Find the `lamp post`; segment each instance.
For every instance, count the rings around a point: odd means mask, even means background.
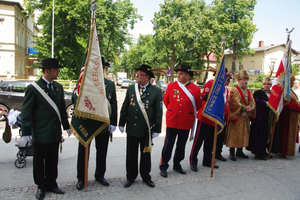
[[[52,15],[52,42],[51,53],[51,57],[54,58],[54,0],[53,0],[53,4]]]

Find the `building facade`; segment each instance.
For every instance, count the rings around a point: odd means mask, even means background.
[[[235,78],[241,69],[250,70],[249,75],[251,83],[255,78],[255,76],[259,74],[260,72],[270,76],[271,70],[273,67],[273,71],[272,76],[276,76],[275,75],[278,69],[280,63],[285,51],[285,44],[266,46],[264,46],[264,42],[260,40],[259,45],[259,47],[252,49],[256,52],[254,54],[244,55],[242,55],[243,59],[241,60],[237,59],[236,62],[236,67]],[[225,52],[225,65],[231,72],[232,64],[233,54],[229,51]],[[292,55],[291,58],[293,63],[295,56],[300,53],[299,52],[293,49],[291,51]],[[256,70],[256,73],[252,72]]]
[[[23,11],[24,11],[23,7],[21,6],[19,2],[9,1],[5,1],[1,0],[0,3],[0,80],[23,79],[35,79],[38,74],[38,70],[26,67],[27,66],[31,66],[36,60],[34,55],[35,53],[32,48],[33,47],[34,35],[37,35],[39,31],[37,27],[34,24],[34,17],[26,17]]]

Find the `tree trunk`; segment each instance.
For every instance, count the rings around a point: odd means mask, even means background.
[[[171,47],[172,47],[172,51],[171,66],[171,76],[169,77],[170,79],[169,78],[169,83],[173,82],[173,78],[172,77],[174,76],[172,76],[174,72],[175,62],[175,55],[176,49],[174,44],[172,40]]]
[[[208,57],[207,58],[207,65],[206,69],[208,70],[209,68],[209,64],[210,62],[209,57],[212,52],[210,52],[204,56]],[[208,75],[208,71],[206,71],[205,74],[203,81],[203,87],[205,85]]]
[[[233,76],[233,79],[235,74],[236,68],[236,64],[235,66],[236,61],[236,57],[238,45],[236,42],[236,40],[235,38],[233,45],[233,54],[232,67],[231,72]]]

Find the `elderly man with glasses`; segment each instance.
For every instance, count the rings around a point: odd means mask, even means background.
[[[123,187],[130,187],[134,182],[138,174],[138,153],[140,148],[140,173],[143,180],[149,187],[155,187],[155,185],[151,179],[150,173],[151,169],[151,150],[152,138],[157,137],[161,131],[162,115],[162,92],[160,88],[154,86],[149,82],[151,78],[155,78],[151,70],[151,67],[147,65],[143,65],[136,69],[137,72],[136,77],[136,84],[128,87],[125,99],[122,106],[120,114],[119,127],[120,130],[123,134],[125,123],[126,125],[127,140],[126,153],[126,171],[127,180]]]

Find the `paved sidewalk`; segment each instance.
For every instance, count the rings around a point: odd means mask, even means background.
[[[183,168],[188,171],[186,175],[182,175],[172,170],[172,160],[170,163],[169,174],[169,178],[164,178],[159,175],[159,164],[161,151],[164,139],[164,133],[159,137],[154,139],[154,143],[152,155],[152,179],[155,184],[155,188],[150,188],[144,183],[139,176],[134,184],[129,188],[124,188],[123,185],[126,181],[125,158],[126,144],[125,135],[117,131],[114,134],[113,142],[109,144],[106,177],[110,184],[108,187],[101,185],[95,181],[93,176],[95,168],[95,146],[93,141],[91,148],[91,152],[89,166],[89,183],[88,187],[80,191],[75,188],[77,182],[76,175],[77,150],[78,142],[76,138],[72,137],[65,137],[65,141],[63,144],[63,152],[59,156],[59,171],[58,182],[59,186],[65,190],[67,194],[61,195],[47,192],[45,199],[70,199],[74,200],[85,199],[154,199],[158,200],[163,199],[205,199],[238,200],[245,199],[258,200],[291,199],[300,200],[300,153],[297,152],[295,157],[290,157],[284,159],[276,155],[269,161],[256,160],[248,151],[244,150],[245,153],[250,156],[249,160],[245,159],[239,159],[235,162],[228,160],[226,162],[216,161],[220,168],[214,170],[214,177],[210,179],[210,168],[199,165],[199,172],[194,172],[190,170],[188,160],[192,142],[188,142],[186,148],[186,155],[185,159],[182,163]],[[0,176],[2,180],[0,182],[0,200],[17,199],[35,199],[35,194],[37,188],[33,181],[32,172],[32,157],[26,157],[27,165],[23,168],[19,169],[14,166],[18,149],[13,138],[10,144],[6,144],[0,139]],[[228,158],[229,154],[227,147],[223,147],[223,153],[224,157]],[[198,157],[201,165],[202,157],[202,149]],[[13,135],[18,134],[18,129],[13,129]],[[0,132],[3,133],[3,127],[0,127]],[[300,145],[297,144],[297,151]]]

